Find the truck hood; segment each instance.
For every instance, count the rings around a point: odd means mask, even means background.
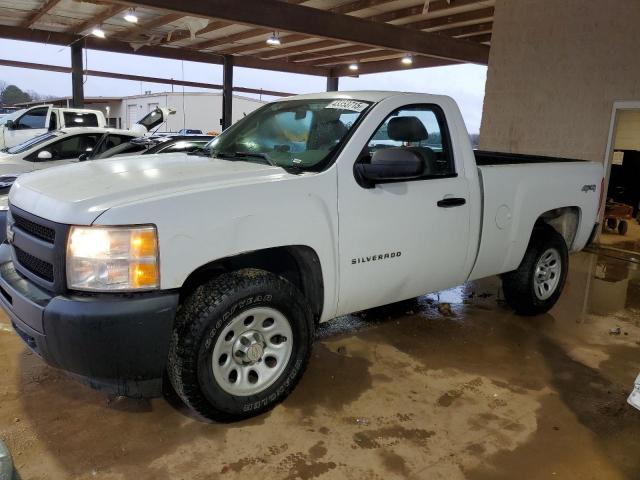
[[[154,197],[172,195],[205,189],[209,190],[247,184],[281,180],[293,176],[285,172],[282,168],[236,160],[232,161],[179,153],[169,154],[145,155],[98,160],[63,166],[22,175],[16,180],[9,196],[10,203],[32,214],[57,222],[71,224],[90,224],[104,211],[117,206],[148,200]]]

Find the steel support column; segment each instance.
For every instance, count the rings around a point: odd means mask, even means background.
[[[334,91],[338,91],[339,79],[339,77],[327,77],[327,86],[326,88],[327,92]]]
[[[233,85],[233,55],[224,55],[223,62],[223,84],[222,107],[222,115],[221,124],[223,131],[230,126],[232,122],[232,105],[233,97],[232,93]]]
[[[72,103],[74,108],[84,108],[83,76],[83,48],[84,44],[83,40],[79,40],[71,45],[71,56],[72,78]]]

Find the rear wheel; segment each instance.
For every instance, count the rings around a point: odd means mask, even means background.
[[[624,220],[623,220],[619,222],[618,227],[617,229],[619,234],[623,236],[626,235],[626,234],[628,230],[628,222]]]
[[[543,313],[551,309],[558,299],[564,286],[568,269],[568,253],[566,244],[563,237],[551,227],[546,226],[535,229],[522,262],[517,270],[502,275],[502,283],[506,301],[519,315],[534,315]]]
[[[170,350],[168,374],[174,389],[185,403],[204,417],[218,421],[235,421],[262,413],[274,407],[290,393],[304,372],[310,355],[314,328],[312,314],[302,294],[290,282],[263,270],[247,269],[222,275],[198,288],[185,300],[178,313]]]

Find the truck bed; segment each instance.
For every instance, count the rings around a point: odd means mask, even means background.
[[[518,154],[502,152],[498,152],[475,150],[474,153],[477,166],[503,165],[526,164],[549,163],[582,162],[586,162],[583,160],[566,158],[535,155]]]
[[[546,157],[485,152],[476,152],[478,171],[483,196],[480,243],[475,265],[471,275],[472,279],[513,270],[518,267],[524,255],[536,220],[545,213],[561,207],[567,207],[573,211],[578,224],[569,230],[576,231],[568,241],[568,249],[576,251],[584,248],[596,221],[601,183],[603,174],[602,165],[594,162]]]

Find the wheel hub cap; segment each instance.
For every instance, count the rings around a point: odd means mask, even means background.
[[[250,330],[239,336],[234,345],[233,350],[233,358],[239,365],[252,365],[260,361],[262,358],[266,344],[263,336],[259,332]]]
[[[547,250],[542,254],[537,263],[534,275],[534,288],[536,296],[539,300],[545,300],[551,297],[556,290],[559,284],[562,271],[561,261],[559,252],[556,249],[552,248]]]
[[[291,326],[284,314],[275,309],[267,307],[256,307],[245,311],[232,318],[218,335],[212,351],[211,365],[214,378],[219,387],[226,392],[238,396],[247,396],[262,392],[273,384],[285,371],[293,350],[293,336]]]

